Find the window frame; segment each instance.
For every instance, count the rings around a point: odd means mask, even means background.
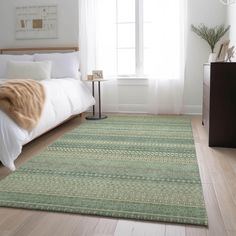
[[[134,21],[135,27],[135,44],[134,48],[135,52],[135,74],[123,74],[119,73],[118,69],[119,67],[119,60],[118,51],[121,49],[133,49],[133,47],[126,47],[124,48],[118,47],[118,36],[119,38],[118,31],[118,26],[121,24],[129,24],[134,22],[124,22],[120,23],[118,20],[118,1],[120,0],[116,0],[116,56],[116,60],[117,76],[121,78],[133,78],[131,77],[138,78],[144,78],[144,67],[143,69],[144,63],[143,64],[144,57],[144,53],[143,32],[143,22],[144,24],[143,17],[143,0],[135,0],[135,23]]]

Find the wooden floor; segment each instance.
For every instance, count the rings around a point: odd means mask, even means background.
[[[155,236],[207,236],[236,236],[236,149],[214,148],[207,147],[207,137],[204,129],[201,124],[201,120],[200,116],[192,116],[193,131],[200,171],[203,187],[209,222],[209,228],[186,225],[179,225],[159,223],[152,223],[113,219],[48,212],[32,211],[17,209],[0,208],[0,236],[58,236],[81,236],[79,235],[94,236],[112,235],[119,236]],[[17,159],[16,163],[17,167],[37,153],[42,151],[46,146],[58,138],[65,132],[78,126],[82,121],[79,117],[72,120],[25,146],[22,155]],[[5,167],[0,166],[0,180],[11,173]]]

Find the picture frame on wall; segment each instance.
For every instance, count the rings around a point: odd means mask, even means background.
[[[94,75],[87,75],[87,80],[94,80]]]
[[[220,46],[219,51],[217,55],[216,61],[219,62],[224,62],[226,57],[230,41],[231,40],[226,40],[228,41],[224,41]]]
[[[30,4],[25,6],[16,6],[15,11],[15,37],[17,40],[38,39],[53,39],[58,37],[58,32],[57,5],[35,5],[31,6]]]

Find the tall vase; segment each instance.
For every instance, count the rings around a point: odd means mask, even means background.
[[[209,64],[211,62],[215,62],[216,60],[216,56],[217,58],[216,53],[210,53],[208,60]]]

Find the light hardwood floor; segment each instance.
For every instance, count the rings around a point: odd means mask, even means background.
[[[209,223],[209,228],[186,225],[165,224],[159,222],[153,223],[126,220],[110,219],[100,217],[96,217],[37,211],[32,211],[17,209],[0,208],[0,236],[84,236],[108,236],[112,235],[119,236],[199,236],[236,236],[236,149],[216,148],[209,148],[207,144],[207,136],[205,131],[201,124],[201,116],[191,116],[192,120],[193,132],[202,183],[207,210]],[[77,117],[34,141],[24,147],[22,155],[17,159],[16,164],[18,167],[33,156],[44,149],[49,144],[66,132],[80,125],[82,118]],[[0,165],[0,179],[11,173],[4,167]]]

